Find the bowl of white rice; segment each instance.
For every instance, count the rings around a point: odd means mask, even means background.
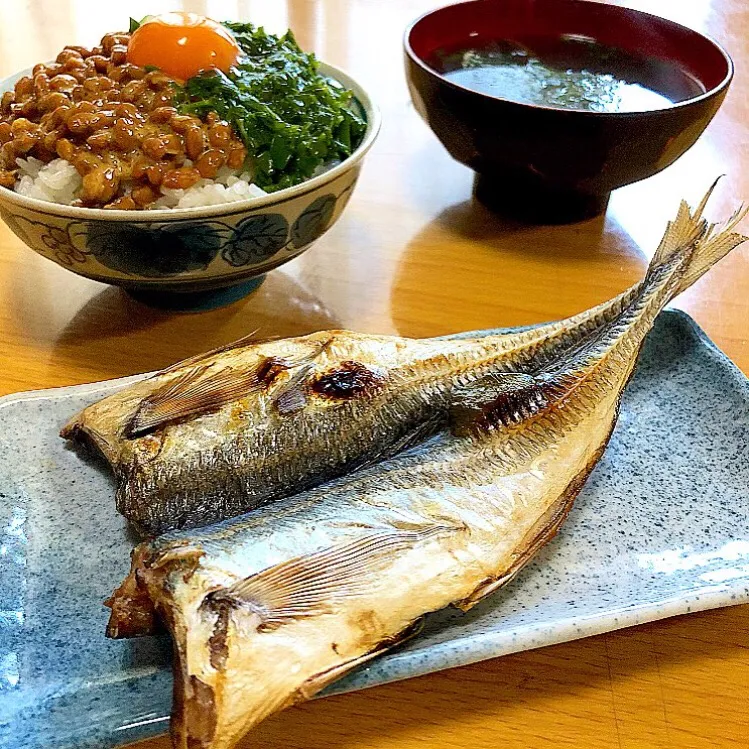
[[[365,90],[342,70],[320,62],[320,72],[354,93],[354,104],[367,123],[364,137],[350,156],[337,163],[325,164],[310,178],[294,186],[267,193],[254,184],[250,173],[224,165],[212,180],[203,178],[185,189],[160,187],[160,196],[144,210],[120,210],[74,206],[83,180],[71,162],[59,158],[46,163],[32,157],[17,159],[18,178],[13,190],[0,186],[0,217],[25,244],[41,255],[76,274],[121,287],[151,303],[174,307],[189,307],[209,301],[216,291],[229,290],[224,299],[237,298],[258,285],[266,273],[301,254],[336,222],[350,198],[366,154],[380,129],[380,116]],[[12,91],[16,82],[27,70],[0,82],[0,93]]]

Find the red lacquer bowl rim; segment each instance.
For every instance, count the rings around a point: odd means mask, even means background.
[[[634,118],[686,109],[697,103],[711,99],[727,89],[734,75],[734,63],[727,51],[716,41],[708,35],[684,25],[658,15],[626,7],[597,2],[593,0],[555,0],[559,4],[565,4],[581,6],[590,5],[597,9],[606,8],[605,12],[636,15],[645,20],[654,19],[659,22],[699,36],[713,47],[724,59],[727,72],[720,82],[702,94],[661,108],[655,109],[621,112],[605,112],[547,106],[520,102],[510,99],[477,91],[450,80],[422,59],[412,48],[410,38],[415,28],[426,19],[460,6],[473,6],[486,3],[488,0],[463,0],[462,2],[452,3],[423,13],[408,25],[404,33],[403,42],[404,49],[410,60],[447,87],[491,101],[514,105],[526,109],[569,114],[597,118]]]

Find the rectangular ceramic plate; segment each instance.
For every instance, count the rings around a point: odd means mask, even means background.
[[[619,422],[607,451],[580,496],[562,532],[513,583],[465,615],[449,609],[429,617],[423,634],[402,648],[349,675],[330,691],[354,690],[517,651],[547,645],[692,611],[749,601],[749,383],[684,313],[664,312],[647,341],[637,372],[625,395]],[[85,461],[57,436],[60,426],[76,411],[133,380],[129,379],[11,396],[0,400],[0,746],[14,749],[108,747],[166,731],[171,699],[170,647],[166,637],[112,642],[103,637],[108,612],[101,604],[127,572],[133,539],[113,506],[113,483],[100,465]]]

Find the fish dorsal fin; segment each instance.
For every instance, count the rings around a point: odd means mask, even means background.
[[[509,426],[531,416],[547,407],[549,402],[541,382],[529,374],[521,373],[498,373],[485,376],[453,390],[450,407],[451,431],[458,436],[481,432],[500,425]]]
[[[369,593],[373,584],[373,575],[396,554],[409,550],[419,543],[456,530],[451,526],[432,524],[418,530],[406,531],[374,531],[346,543],[278,564],[240,581],[229,587],[209,594],[205,599],[208,604],[228,601],[249,607],[260,619],[259,630],[271,630],[295,620],[331,613],[337,605],[348,599]]]
[[[175,363],[153,375],[155,377],[206,362],[207,360],[220,354],[225,353],[250,345],[257,345],[270,339],[256,340],[252,340],[253,336],[260,330],[258,328],[250,333],[234,341],[219,346],[206,352],[200,353]]]

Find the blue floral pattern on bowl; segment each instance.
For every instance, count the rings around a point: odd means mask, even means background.
[[[233,267],[241,267],[261,263],[270,259],[287,245],[289,226],[287,219],[281,214],[275,213],[268,213],[248,217],[240,221],[236,226],[229,240],[222,249],[222,258]]]
[[[182,279],[229,277],[230,281],[243,280],[259,275],[298,254],[319,238],[332,224],[347,202],[358,175],[357,167],[335,181],[343,183],[337,194],[312,191],[303,203],[298,199],[285,202],[286,213],[275,210],[240,211],[221,220],[183,220],[151,222],[141,220],[148,214],[139,213],[135,221],[71,220],[58,217],[38,221],[0,205],[0,215],[15,234],[39,253],[83,275],[128,286],[137,286],[137,280]],[[302,208],[292,213],[287,209],[300,203]],[[107,272],[118,274],[114,279]]]
[[[69,227],[70,236],[81,239],[87,250],[102,265],[122,273],[150,278],[172,277],[186,272],[206,269],[216,256],[223,242],[221,234],[226,226],[218,222],[167,224],[144,226],[126,224],[113,227],[105,222],[80,222]]]
[[[0,216],[12,231],[29,246],[47,256],[51,255],[54,260],[62,265],[70,267],[77,263],[86,263],[86,252],[74,246],[68,233],[68,229],[57,226],[50,226],[46,221],[34,221],[24,216],[13,214],[5,208],[0,206]],[[34,240],[35,236],[42,244],[45,250],[40,250],[35,244]]]
[[[293,224],[291,232],[291,240],[295,247],[302,247],[315,241],[330,225],[336,207],[336,197],[332,195],[325,195],[316,199],[308,206],[302,212]]]

